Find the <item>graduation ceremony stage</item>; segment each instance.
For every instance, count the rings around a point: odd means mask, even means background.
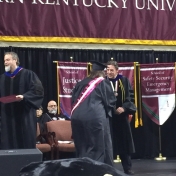
[[[153,159],[133,159],[132,162],[132,169],[135,173],[135,176],[176,176],[176,158],[168,158],[167,160],[163,161],[157,161]],[[123,171],[121,163],[115,163],[115,166],[117,170]]]

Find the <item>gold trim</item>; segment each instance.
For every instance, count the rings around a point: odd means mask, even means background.
[[[138,97],[137,92],[137,88],[136,73],[136,64],[138,64],[138,62],[134,62],[134,90],[135,98],[134,96],[135,100],[135,104],[137,108],[135,115],[135,128],[139,127],[139,120],[138,107],[137,103]]]
[[[18,36],[0,36],[0,41],[13,42],[36,42],[55,43],[92,43],[113,44],[119,44],[138,45],[161,45],[166,46],[164,45],[171,46],[175,46],[176,44],[176,40],[145,40],[127,39],[122,39],[104,38],[87,38],[69,37],[40,37]]]
[[[139,81],[139,94],[141,98],[140,97],[139,106],[140,111],[139,115],[140,125],[143,126],[142,115],[142,96],[141,89],[141,85],[140,76],[141,78],[140,71],[140,64],[138,64],[138,68],[139,78],[138,77]]]
[[[92,70],[92,63],[89,62],[90,68],[90,73]]]
[[[87,77],[89,74],[89,62],[87,62]]]
[[[60,114],[60,104],[59,91],[59,83],[58,70],[58,61],[53,61],[53,63],[56,63],[57,75],[57,85],[58,99],[58,103],[57,101],[58,107],[58,114]]]
[[[125,100],[125,95],[126,97],[125,92],[125,90],[121,80],[119,79],[120,86],[122,93],[122,102],[126,101]]]
[[[175,63],[175,92],[176,90],[176,61]],[[175,104],[176,102],[176,93],[175,95]]]

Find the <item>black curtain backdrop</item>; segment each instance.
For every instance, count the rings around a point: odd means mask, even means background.
[[[96,60],[105,63],[112,58],[118,62],[139,62],[140,64],[151,63],[156,63],[156,58],[158,58],[158,62],[164,63],[169,62],[176,62],[176,51],[155,51],[151,50],[143,51],[132,50],[134,51],[114,50],[101,50],[61,49],[51,49],[31,48],[9,47],[0,47],[0,74],[4,74],[4,53],[8,51],[12,51],[16,52],[19,56],[20,60],[20,65],[25,68],[32,70],[38,75],[43,84],[45,91],[45,95],[43,103],[44,110],[46,107],[48,101],[53,100],[57,101],[57,79],[56,64],[52,61],[70,61],[70,57],[73,57],[73,61],[78,62],[88,62],[91,60]],[[131,123],[132,130],[136,149],[136,153],[131,157],[136,158],[151,158],[158,157],[160,152],[159,141],[159,126],[153,122],[143,113],[142,117],[143,121],[143,127],[134,128],[134,117]],[[168,120],[160,127],[161,131],[161,152],[163,156],[170,157],[176,157],[176,114],[175,110]]]

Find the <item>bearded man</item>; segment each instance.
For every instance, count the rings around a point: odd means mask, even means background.
[[[0,76],[0,98],[14,97],[10,103],[4,103],[0,102],[0,134],[1,132],[0,141],[0,149],[27,149],[36,148],[36,109],[38,109],[42,103],[44,95],[43,87],[41,82],[37,76],[33,71],[23,68],[19,66],[19,58],[17,54],[13,52],[7,52],[4,56],[5,73]]]

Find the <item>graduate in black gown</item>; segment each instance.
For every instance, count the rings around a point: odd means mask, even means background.
[[[0,97],[3,97],[11,95],[16,95],[16,102],[9,103],[3,104],[5,103],[0,103],[1,108],[0,109],[0,117],[1,115],[0,124],[0,132],[1,136],[0,147],[2,149],[23,149],[36,148],[36,109],[38,109],[42,103],[44,94],[44,91],[41,82],[35,73],[29,70],[19,67],[19,59],[17,54],[13,52],[8,52],[4,54],[5,73],[0,76]]]
[[[88,77],[81,81],[77,83],[73,91],[72,98],[72,104],[73,106],[71,118],[72,129],[73,139],[75,144],[77,157],[81,158],[84,157],[88,157],[94,160],[102,162],[107,164],[113,166],[112,146],[111,137],[110,133],[109,120],[112,116],[112,109],[114,108],[116,100],[109,81],[104,78],[105,75],[103,70],[106,66],[97,62],[93,62],[92,71]]]
[[[132,167],[131,158],[131,154],[135,152],[135,149],[132,136],[129,118],[129,115],[133,115],[136,111],[136,107],[134,103],[134,94],[132,88],[128,79],[124,76],[118,74],[118,65],[116,61],[109,61],[107,64],[107,78],[111,83],[111,85],[117,98],[116,105],[116,110],[114,111],[111,125],[112,127],[113,148],[114,155],[114,159],[116,159],[118,154],[119,155],[122,162],[123,169],[126,174],[133,175],[134,173],[131,168]]]

